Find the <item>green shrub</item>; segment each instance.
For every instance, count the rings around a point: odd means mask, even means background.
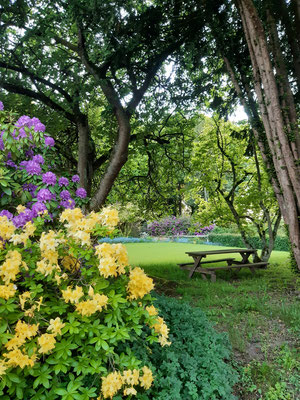
[[[223,333],[217,333],[202,311],[198,308],[191,308],[189,304],[172,298],[158,296],[156,306],[167,323],[170,329],[170,339],[173,344],[162,352],[160,347],[155,344],[147,351],[136,343],[132,347],[135,354],[154,371],[155,380],[153,385],[147,392],[136,396],[141,400],[190,400],[194,399],[209,400],[230,400],[235,398],[232,394],[232,388],[238,379],[238,375],[228,362],[230,355],[230,347],[227,335]]]
[[[209,234],[209,241],[213,243],[219,244],[224,246],[235,247],[245,247],[245,245],[240,234],[226,233],[216,233],[214,232]],[[275,242],[274,250],[283,251],[289,251],[289,241],[287,237],[277,236]],[[259,237],[251,237],[249,240],[253,247],[257,249],[261,249],[262,247],[261,241]]]
[[[111,234],[117,222],[117,212],[108,208],[99,213],[91,213],[85,217],[79,208],[73,210],[67,209],[61,214],[59,230],[45,230],[44,216],[40,215],[34,222],[27,222],[24,228],[16,228],[5,215],[0,218],[0,400],[24,399],[37,400],[86,400],[100,395],[101,399],[111,398],[121,392],[124,397],[149,388],[152,382],[152,372],[147,366],[143,366],[129,346],[138,340],[140,347],[157,341],[167,346],[168,328],[152,304],[152,298],[149,293],[153,287],[153,283],[140,268],[130,268],[125,248],[120,244],[97,243],[99,237]],[[118,352],[119,343],[127,343],[124,351]],[[146,325],[147,333],[140,339]]]

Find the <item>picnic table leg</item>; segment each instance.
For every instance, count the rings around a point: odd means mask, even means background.
[[[213,272],[211,275],[211,282],[216,282],[216,274]]]
[[[193,275],[195,271],[199,266],[202,258],[204,256],[200,255],[202,256],[193,257],[194,261],[194,265],[191,270],[189,274],[189,278],[191,278]]]

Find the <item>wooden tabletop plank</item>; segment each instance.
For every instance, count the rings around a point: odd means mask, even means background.
[[[214,255],[221,254],[240,253],[252,253],[252,254],[256,253],[256,250],[248,249],[226,249],[222,250],[215,250],[203,251],[187,252],[185,253],[191,256],[204,255]]]

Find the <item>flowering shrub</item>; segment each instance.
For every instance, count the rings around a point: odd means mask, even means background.
[[[154,221],[147,224],[146,232],[151,236],[169,236],[192,235],[204,235],[210,232],[214,229],[214,225],[207,226],[203,226],[199,223],[193,223],[190,218],[186,217],[180,217],[170,216],[162,219],[158,221]]]
[[[36,118],[31,118],[27,116],[23,116],[17,119],[13,113],[5,112],[1,102],[0,109],[0,208],[9,208],[0,214],[11,217],[16,227],[23,226],[37,216],[40,211],[48,210],[51,218],[56,218],[60,210],[77,206],[83,206],[87,201],[87,194],[84,188],[78,187],[79,178],[77,174],[66,173],[62,177],[54,171],[58,170],[60,161],[54,148],[55,142],[53,138],[45,134],[45,126]],[[25,205],[16,217],[12,215],[19,204]]]
[[[139,268],[131,268],[128,264],[127,253],[122,244],[97,243],[98,237],[111,235],[118,221],[117,211],[108,208],[99,213],[94,213],[84,216],[79,208],[65,210],[60,214],[58,230],[45,230],[45,212],[18,229],[6,215],[0,217],[0,377],[0,396],[2,400],[17,399],[43,400],[47,399],[75,399],[82,400],[96,397],[100,399],[124,398],[150,388],[153,379],[151,370],[137,359],[131,349],[133,341],[143,347],[148,343],[158,342],[163,346],[168,345],[168,328],[155,307],[150,292],[153,288],[153,281]]]

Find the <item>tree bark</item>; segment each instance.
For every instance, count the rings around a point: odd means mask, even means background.
[[[264,29],[252,0],[235,0],[240,13],[252,63],[256,94],[257,96],[262,119],[276,174],[284,200],[280,205],[283,218],[288,227],[293,253],[300,271],[300,238],[299,219],[300,215],[299,211],[300,207],[300,178],[297,151],[296,152],[298,138],[289,138],[287,132],[295,128],[287,118],[280,102],[280,80],[276,81],[274,71]],[[277,47],[276,51],[281,51]],[[271,56],[276,57],[276,53]],[[295,135],[299,135],[298,131]],[[286,125],[288,123],[288,129]]]
[[[99,188],[94,196],[91,200],[90,205],[90,209],[97,211],[104,203],[121,169],[126,162],[128,157],[128,147],[130,140],[130,123],[129,116],[121,109],[117,109],[115,113],[117,118],[119,127],[118,132],[118,138],[116,143],[107,169],[104,175],[101,180],[101,184]]]

